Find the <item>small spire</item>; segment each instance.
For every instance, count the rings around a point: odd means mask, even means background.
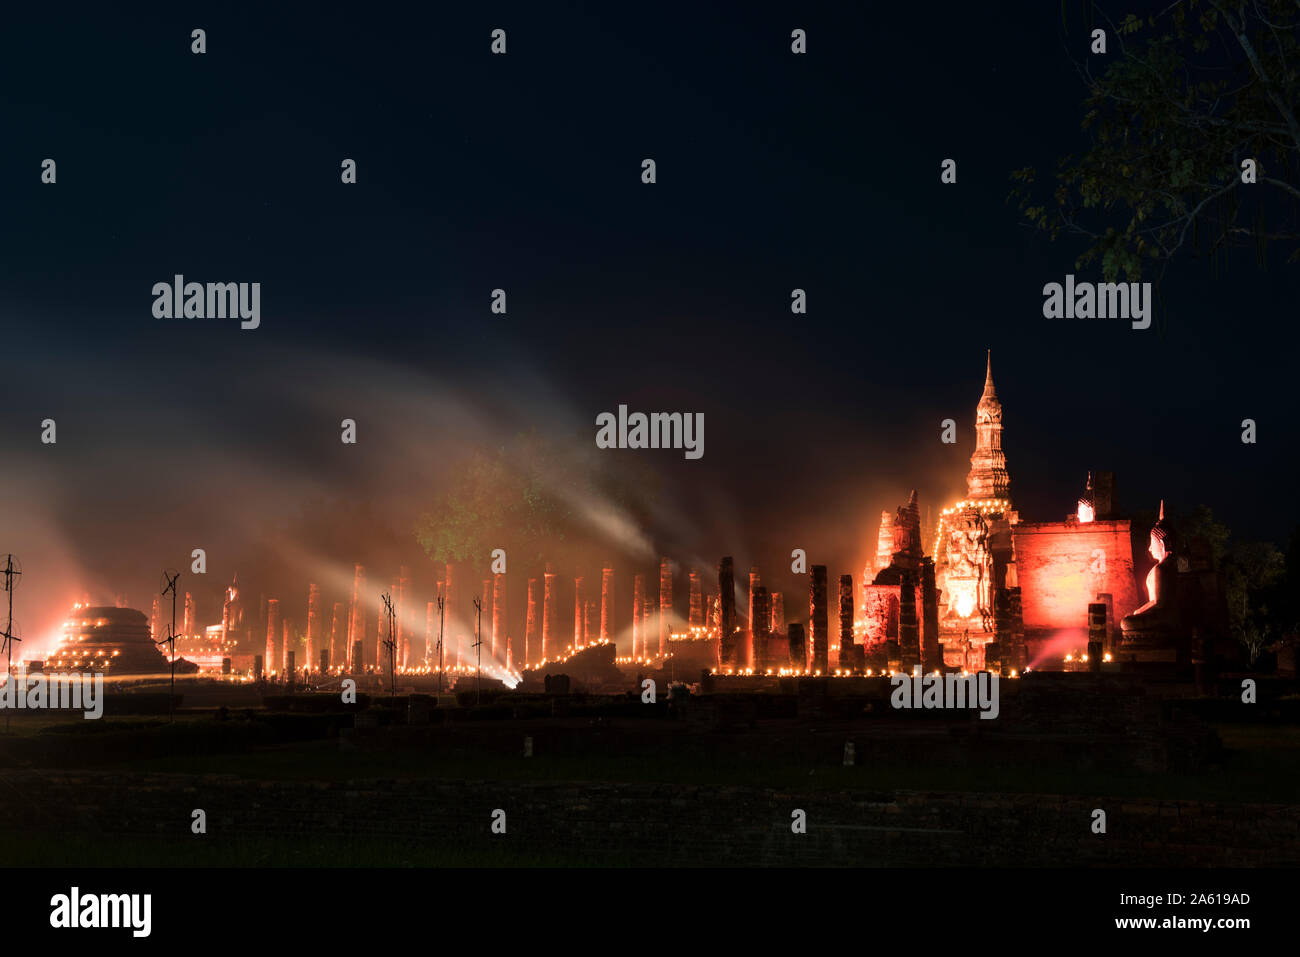
[[[992,398],[996,399],[996,392],[992,376],[991,365],[991,348],[986,355],[986,379],[984,385],[982,398]]]
[[[1164,503],[1163,498],[1160,503],[1158,521],[1164,522],[1165,517],[1164,510]]]
[[[918,504],[918,500],[916,490],[912,489],[909,497],[908,504],[909,506]]]

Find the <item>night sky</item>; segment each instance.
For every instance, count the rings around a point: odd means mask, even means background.
[[[1084,245],[1033,234],[1007,200],[1010,171],[1031,164],[1045,174],[1085,143],[1078,129],[1084,90],[1061,44],[1086,54],[1087,32],[1074,1],[1064,35],[1058,3],[941,4],[942,14],[909,4],[423,5],[416,11],[370,4],[231,14],[219,6],[149,11],[11,9],[0,37],[0,294],[6,379],[0,419],[0,551],[18,552],[29,575],[27,629],[44,628],[84,589],[146,607],[159,570],[206,546],[213,595],[269,527],[294,521],[305,501],[336,503],[365,518],[330,554],[298,556],[337,569],[420,554],[409,529],[463,452],[529,430],[589,449],[600,411],[703,411],[706,423],[703,460],[672,451],[606,451],[611,470],[640,455],[664,483],[651,523],[638,531],[653,552],[713,563],[721,553],[779,570],[795,546],[838,571],[860,571],[882,508],[899,506],[913,486],[934,511],[962,493],[988,348],[1003,408],[1012,493],[1027,520],[1064,518],[1090,469],[1115,469],[1124,510],[1205,503],[1240,536],[1284,541],[1300,514],[1294,493],[1296,272],[1275,253],[1264,271],[1245,253],[1214,279],[1205,260],[1175,264],[1161,289],[1164,317],[1143,333],[1120,321],[1046,321],[1041,286],[1064,279]],[[261,328],[242,332],[235,320],[156,320],[150,287],[178,272],[190,280],[262,283]],[[357,419],[359,444],[340,444],[339,420]],[[808,316],[790,314],[792,288],[808,290]],[[940,161],[958,160],[958,184],[939,184]],[[807,30],[808,55],[790,54],[790,30]],[[1241,419],[1258,420],[1259,444],[1241,444]],[[494,27],[508,31],[508,55],[489,54]],[[489,292],[507,290],[509,314],[490,314]],[[944,417],[959,422],[958,445],[938,441]],[[358,161],[358,185],[339,183],[343,158]],[[58,445],[39,443],[44,417],[57,419]],[[207,54],[190,54],[192,28],[207,30]],[[39,182],[43,158],[57,160],[57,185]],[[643,158],[656,159],[658,183],[641,184]]]

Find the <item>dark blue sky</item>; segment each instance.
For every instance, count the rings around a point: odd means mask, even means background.
[[[1243,255],[1218,279],[1197,261],[1170,269],[1162,328],[1137,333],[1122,322],[1052,322],[1041,317],[1042,285],[1070,273],[1083,246],[1033,235],[1006,201],[1010,171],[1079,150],[1082,88],[1065,55],[1057,3],[1004,4],[508,5],[480,9],[360,5],[230,13],[221,8],[10,10],[0,41],[0,304],[9,387],[0,417],[0,447],[10,465],[2,511],[18,552],[40,550],[23,536],[57,536],[67,556],[104,572],[105,587],[150,590],[159,553],[184,555],[192,542],[220,542],[222,576],[237,564],[243,532],[310,494],[362,502],[388,513],[399,538],[460,448],[534,428],[563,442],[591,442],[596,414],[618,407],[705,412],[707,453],[700,462],[648,451],[668,490],[657,527],[644,530],[658,551],[777,564],[796,545],[852,568],[880,513],[916,486],[935,509],[962,490],[987,347],[993,350],[1014,493],[1028,519],[1063,516],[1090,468],[1114,468],[1126,508],[1205,502],[1243,535],[1281,540],[1295,523],[1294,274],[1276,255],[1263,272]],[[261,281],[262,325],[154,319],[150,287],[178,272],[195,281]],[[341,417],[357,418],[363,442],[343,450],[337,436]],[[957,447],[939,445],[939,419],[952,416],[962,428]],[[39,419],[58,419],[58,447],[39,446]],[[1070,42],[1082,56],[1088,36],[1072,2]],[[808,290],[808,316],[789,314],[791,288]],[[958,185],[938,183],[942,158],[958,159]],[[492,28],[508,30],[508,55],[489,55]],[[358,185],[339,184],[343,157],[359,162]],[[509,294],[508,316],[488,312],[494,286]],[[792,28],[808,30],[808,55],[789,53]],[[1239,422],[1258,420],[1259,445],[1242,445]],[[57,159],[58,185],[38,182],[44,157]],[[192,28],[207,29],[208,53],[189,53]],[[642,158],[657,160],[658,183],[640,183]]]

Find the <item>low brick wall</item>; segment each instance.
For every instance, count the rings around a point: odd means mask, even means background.
[[[492,841],[535,859],[559,853],[564,860],[613,865],[758,866],[1239,866],[1300,865],[1300,821],[1294,807],[1010,794],[897,791],[793,793],[768,789],[671,785],[540,784],[398,780],[341,782],[251,781],[232,776],[90,772],[13,771],[0,774],[0,812],[6,820],[27,822],[29,832],[173,836],[180,840],[222,841],[223,835],[340,835],[391,840],[396,834],[409,844],[473,847]],[[208,833],[200,839],[189,834],[191,809],[207,811]],[[1107,834],[1093,835],[1090,827],[1094,807],[1107,811]],[[791,833],[791,814],[796,808],[807,812],[807,833]],[[491,834],[492,811],[506,811],[507,834]]]

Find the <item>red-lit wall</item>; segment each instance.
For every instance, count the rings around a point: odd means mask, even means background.
[[[1022,590],[1023,614],[1026,632],[1087,627],[1087,605],[1103,592],[1113,596],[1115,618],[1111,626],[1117,628],[1119,620],[1142,604],[1134,571],[1130,527],[1128,520],[1101,520],[1082,524],[1070,520],[1050,523],[1023,523],[1012,526],[1018,582]],[[1097,558],[1099,550],[1104,556],[1104,568]]]
[[[865,621],[865,634],[862,639],[865,646],[871,648],[887,640],[898,638],[899,606],[900,587],[896,585],[873,585],[862,586],[863,606],[862,614]]]

